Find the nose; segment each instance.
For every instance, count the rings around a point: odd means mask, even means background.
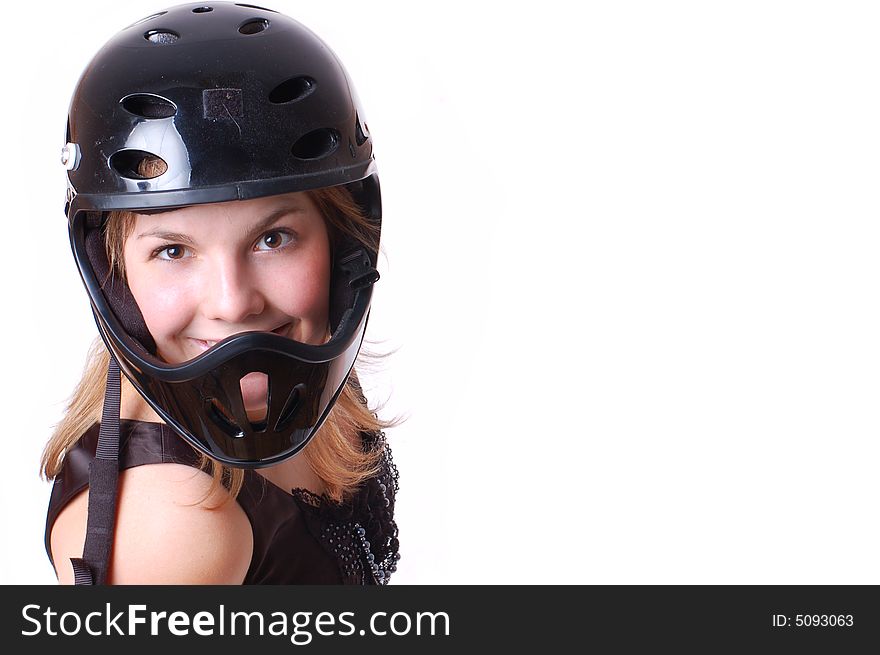
[[[231,255],[215,259],[213,266],[208,267],[208,279],[202,281],[204,291],[203,298],[203,313],[208,319],[221,321],[232,324],[243,324],[249,317],[261,314],[265,308],[266,302],[255,274],[245,262]]]

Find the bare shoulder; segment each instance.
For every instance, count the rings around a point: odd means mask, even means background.
[[[222,489],[205,499],[211,485],[211,478],[207,473],[185,465],[167,463],[138,466],[120,472],[116,530],[108,580],[109,584],[240,584],[244,579],[253,553],[253,535],[249,520],[239,504],[233,500],[223,503],[229,494]],[[81,556],[85,537],[88,497],[87,489],[69,502],[56,518],[50,537],[52,554],[61,584],[71,584],[74,578],[68,558]]]

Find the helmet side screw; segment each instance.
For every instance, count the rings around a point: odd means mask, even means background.
[[[80,150],[77,144],[68,142],[62,149],[61,156],[61,162],[66,170],[71,171],[76,169],[79,163],[80,157]]]

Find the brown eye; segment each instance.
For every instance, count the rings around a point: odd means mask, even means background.
[[[293,236],[283,231],[274,230],[266,233],[262,236],[257,244],[257,250],[275,250],[286,246],[293,240]]]
[[[156,251],[155,256],[160,259],[167,260],[179,260],[184,258],[187,252],[187,248],[178,244],[163,247]]]

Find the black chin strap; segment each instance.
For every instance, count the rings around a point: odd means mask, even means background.
[[[113,538],[117,498],[117,487],[119,467],[119,451],[121,382],[119,365],[111,354],[95,461],[89,465],[89,492],[86,536],[82,558],[71,558],[76,585],[105,585]]]

